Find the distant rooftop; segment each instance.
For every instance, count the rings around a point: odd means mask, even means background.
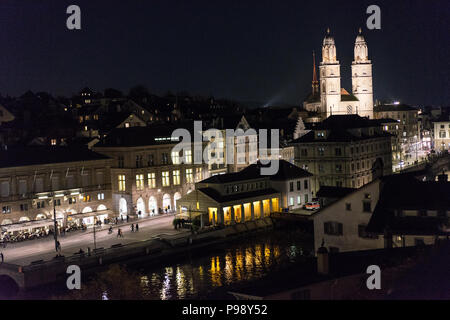
[[[139,127],[121,128],[113,129],[105,138],[95,145],[95,147],[129,147],[153,145],[168,144],[175,144],[179,142],[178,140],[170,140],[173,131],[177,128],[184,126],[158,125],[156,126]],[[187,126],[186,129],[190,130]]]
[[[383,104],[385,105],[375,106],[374,107],[374,112],[387,112],[394,111],[392,112],[399,111],[417,111],[417,109],[405,104]]]
[[[71,162],[86,161],[110,159],[108,157],[94,152],[84,147],[74,147],[52,146],[27,146],[23,147],[11,147],[6,150],[0,151],[0,168],[17,167],[24,166],[48,164]]]

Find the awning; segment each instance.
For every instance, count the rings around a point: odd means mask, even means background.
[[[44,219],[42,220],[28,221],[26,222],[7,225],[2,226],[2,230],[9,232],[19,231],[29,229],[44,227],[53,225],[54,223],[53,219]]]

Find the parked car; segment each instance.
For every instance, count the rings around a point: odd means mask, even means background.
[[[320,206],[319,202],[315,201],[311,202],[309,202],[304,205],[304,209],[309,210],[316,210],[320,208]]]

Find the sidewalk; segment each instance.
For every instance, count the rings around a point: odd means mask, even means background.
[[[96,229],[95,239],[97,248],[103,247],[108,248],[112,245],[120,243],[123,245],[148,240],[153,238],[161,234],[178,234],[180,231],[174,229],[172,224],[173,216],[172,214],[165,215],[140,219],[122,223],[114,226],[115,230],[121,228],[125,238],[117,238],[117,232],[108,233],[109,224],[101,229]],[[4,254],[5,262],[7,262],[25,265],[37,260],[47,260],[51,259],[56,255],[53,237],[39,240],[32,240],[11,245],[6,248],[0,250]],[[80,232],[73,236],[66,235],[58,237],[62,247],[61,255],[71,256],[82,248],[86,253],[88,248],[94,249],[94,244],[93,229],[86,232]],[[131,228],[126,226],[138,222],[140,227],[138,232],[131,232]]]

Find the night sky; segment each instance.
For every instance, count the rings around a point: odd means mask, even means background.
[[[317,52],[316,58],[321,59],[321,45],[327,26],[335,37],[338,58],[341,63],[342,86],[351,91],[350,65],[353,58],[353,48],[357,30],[361,26],[369,47],[369,58],[373,61],[374,99],[397,99],[413,105],[449,105],[449,36],[450,2],[446,0],[400,1],[267,1],[161,0],[157,1],[131,0],[126,1],[104,0],[0,0],[0,94],[19,95],[28,90],[49,92],[55,95],[72,95],[86,85],[97,91],[113,86],[127,93],[129,88],[138,84],[146,85],[152,93],[163,94],[169,90],[173,92],[186,91],[190,93],[272,104],[289,103],[298,105],[311,90],[312,50]],[[66,28],[66,9],[71,3],[81,6],[82,30],[72,32]],[[381,30],[367,30],[366,25],[366,9],[371,3],[381,6]]]

